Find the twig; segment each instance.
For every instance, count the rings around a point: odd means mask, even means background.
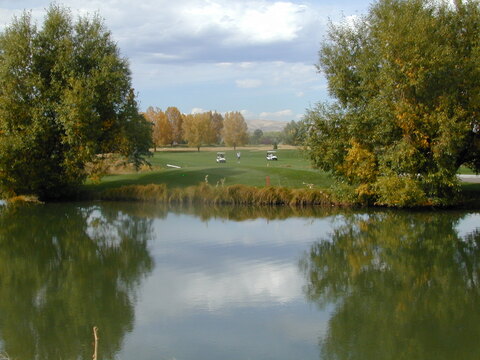
[[[0,360],[10,360],[10,358],[7,353],[3,352],[1,353],[0,354]]]
[[[93,360],[97,360],[98,344],[98,329],[95,325],[93,328],[94,340],[94,350],[93,357],[92,355]]]

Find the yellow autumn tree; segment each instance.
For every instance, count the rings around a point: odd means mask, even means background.
[[[214,113],[210,112],[211,119],[212,123],[215,133],[215,143],[219,143],[221,142],[223,126],[224,126],[224,121],[223,116],[215,111]]]
[[[233,146],[235,151],[237,146],[241,146],[246,144],[248,139],[248,129],[247,125],[243,116],[240,112],[229,112],[225,114],[224,121],[223,132],[223,137],[225,144],[229,146]]]
[[[156,151],[156,147],[160,146],[164,146],[172,144],[173,140],[173,131],[171,123],[169,122],[165,112],[158,108],[149,107],[144,115],[147,120],[152,123],[153,127],[152,136],[154,147],[154,151]]]
[[[215,143],[216,139],[216,134],[211,111],[206,113],[202,113],[185,115],[183,121],[184,138],[187,142],[189,147],[196,147],[198,151],[200,151],[200,147],[205,144],[210,144]]]
[[[165,113],[172,130],[172,137],[171,144],[177,143],[181,143],[184,139],[183,135],[184,131],[183,126],[183,121],[184,117],[180,111],[175,107],[171,106],[166,109]]]

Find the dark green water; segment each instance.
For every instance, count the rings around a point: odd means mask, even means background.
[[[476,359],[480,358],[480,212],[439,211],[433,212],[306,210],[236,208],[168,209],[157,205],[129,203],[79,203],[15,207],[0,206],[0,352],[16,360],[91,359],[93,352],[92,326],[99,327],[98,359],[178,359]]]

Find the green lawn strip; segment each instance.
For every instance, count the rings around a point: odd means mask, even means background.
[[[238,184],[260,187],[265,186],[268,175],[271,185],[298,188],[304,188],[309,184],[313,184],[316,189],[327,189],[332,185],[333,179],[327,174],[321,171],[312,169],[309,163],[298,150],[282,149],[277,151],[279,161],[266,161],[266,150],[248,150],[242,149],[240,162],[236,161],[236,154],[233,150],[225,151],[227,162],[222,164],[217,164],[215,160],[216,151],[164,151],[155,153],[153,157],[149,159],[153,167],[152,171],[113,175],[105,176],[99,184],[88,183],[83,187],[87,190],[98,191],[128,185],[166,184],[169,188],[186,187],[204,182],[207,175],[209,184],[213,185],[222,183],[227,186]],[[480,201],[480,184],[462,183],[462,192],[476,203]],[[462,166],[459,172],[464,174],[468,173],[469,169]],[[180,169],[170,168],[167,164],[180,166]]]
[[[318,188],[328,188],[331,184],[331,178],[326,174],[320,172],[298,169],[285,168],[244,166],[240,167],[219,166],[210,168],[196,167],[180,169],[166,169],[147,172],[135,173],[120,175],[112,175],[104,177],[100,184],[88,184],[84,186],[88,189],[95,190],[99,190],[126,185],[137,185],[158,184],[165,183],[169,187],[184,187],[197,184],[205,181],[207,175],[208,182],[213,185],[222,183],[226,185],[241,184],[253,186],[266,186],[267,176],[269,176],[271,185],[290,187],[305,187],[309,184],[313,184]]]
[[[461,166],[457,172],[459,174],[465,174],[469,175],[476,174],[475,172],[468,168],[464,166]]]
[[[150,160],[153,167],[152,171],[107,176],[103,178],[100,184],[86,184],[85,189],[96,191],[127,185],[141,185],[166,183],[168,187],[184,187],[204,182],[207,175],[209,184],[223,183],[227,185],[241,184],[253,186],[265,186],[268,175],[271,185],[300,188],[312,184],[317,188],[328,188],[332,182],[330,176],[320,171],[312,169],[306,159],[302,158],[298,150],[281,150],[277,152],[279,161],[266,161],[266,151],[252,150],[241,150],[241,158],[238,162],[234,151],[226,151],[227,163],[217,164],[215,160],[216,151],[171,151],[157,152]],[[182,167],[179,169],[167,167],[167,164]]]

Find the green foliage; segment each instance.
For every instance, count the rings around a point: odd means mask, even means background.
[[[148,243],[152,240],[153,219],[126,216],[115,204],[77,205],[59,203],[46,205],[20,205],[10,204],[0,209],[0,310],[3,315],[0,324],[0,331],[2,335],[2,351],[8,352],[12,359],[92,359],[92,326],[98,326],[100,333],[100,354],[102,359],[113,359],[121,349],[127,334],[131,331],[135,316],[134,305],[138,286],[154,268],[154,261],[149,251]],[[66,324],[61,327],[54,324]],[[24,226],[27,218],[28,226]]]
[[[408,207],[426,204],[426,198],[425,193],[415,179],[409,177],[391,176],[387,176],[379,176],[375,184],[376,188],[376,194],[378,194],[378,199],[377,203],[380,205],[394,206],[399,207]]]
[[[260,144],[260,142],[262,138],[264,133],[263,132],[261,129],[255,129],[253,133],[251,134],[249,142],[251,144],[256,145]]]
[[[281,132],[277,131],[265,131],[261,139],[261,144],[268,145],[273,145],[278,144],[281,140]]]
[[[17,194],[34,194],[43,199],[63,197],[87,178],[86,163],[97,161],[97,154],[117,152],[128,158],[138,166],[149,152],[151,141],[151,125],[139,114],[131,84],[127,60],[121,58],[117,47],[99,17],[81,18],[75,22],[68,11],[53,4],[48,10],[42,28],[37,29],[27,12],[15,19],[0,36],[0,192]]]
[[[336,100],[333,104],[317,106],[307,112],[305,119],[308,125],[307,147],[310,160],[318,167],[331,173],[341,182],[351,184],[359,196],[371,203],[399,206],[410,206],[426,204],[447,204],[455,201],[459,188],[456,172],[463,163],[476,171],[480,170],[480,124],[478,118],[480,107],[480,43],[480,6],[478,2],[468,1],[451,4],[418,0],[381,0],[373,5],[368,15],[351,24],[332,25],[327,41],[321,47],[318,68],[327,75],[330,93]]]
[[[281,134],[281,142],[285,144],[297,146],[304,144],[306,133],[306,128],[304,120],[296,122],[292,120],[285,126]]]

